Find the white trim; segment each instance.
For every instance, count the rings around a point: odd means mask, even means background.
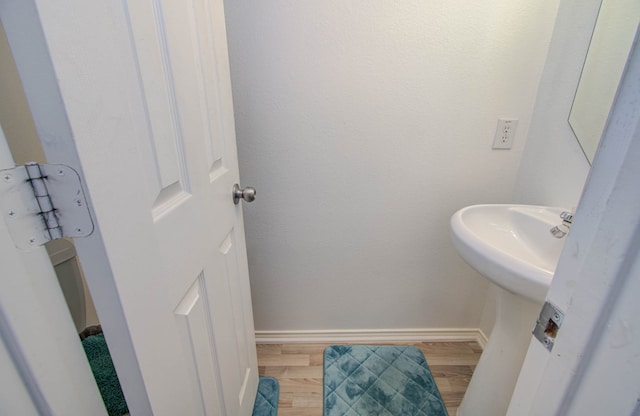
[[[484,349],[487,342],[487,337],[480,328],[425,328],[423,329],[401,329],[357,330],[301,330],[279,331],[255,331],[256,343],[261,344],[292,343],[316,343],[349,342],[355,343],[370,342],[450,342],[475,341]]]

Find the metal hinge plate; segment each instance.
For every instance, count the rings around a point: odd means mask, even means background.
[[[51,240],[66,237],[86,237],[93,232],[94,226],[82,188],[79,174],[73,169],[64,165],[43,165],[35,163],[29,163],[24,166],[19,166],[12,169],[0,170],[0,203],[3,217],[16,246],[20,249],[27,250],[39,246]]]
[[[558,331],[562,324],[564,317],[564,315],[562,311],[547,301],[546,301],[540,313],[535,327],[532,334],[543,344],[547,350],[552,351]]]

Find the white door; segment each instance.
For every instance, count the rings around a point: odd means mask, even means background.
[[[95,219],[95,232],[88,238],[75,241],[130,410],[135,415],[251,415],[258,379],[241,205],[234,204],[231,197],[233,184],[239,182],[222,0],[99,2],[77,0],[47,1],[4,1],[0,2],[1,16],[49,163],[67,164],[81,172]]]

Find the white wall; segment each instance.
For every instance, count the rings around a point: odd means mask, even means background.
[[[568,122],[570,111],[601,0],[562,0],[560,6],[547,61],[542,78],[527,142],[523,155],[514,193],[515,202],[566,207],[570,209],[577,206],[590,166],[575,137]]]
[[[488,284],[458,257],[449,238],[449,217],[458,209],[470,204],[510,202],[559,0],[428,1],[313,1],[226,1],[226,9],[242,183],[258,188],[258,200],[244,208],[256,330],[478,327],[480,323]],[[490,149],[499,116],[520,118],[514,149],[500,152]]]

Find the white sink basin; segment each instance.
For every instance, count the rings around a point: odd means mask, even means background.
[[[469,206],[458,211],[450,218],[454,245],[465,261],[491,281],[504,289],[538,303],[543,303],[551,281],[566,238],[559,239],[552,236],[549,230],[562,222],[559,214],[565,209],[540,206],[518,205],[504,205],[495,204]]]

